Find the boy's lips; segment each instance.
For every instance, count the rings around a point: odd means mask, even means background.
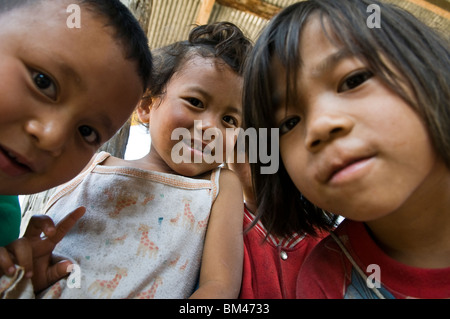
[[[33,171],[31,164],[25,158],[18,154],[12,151],[2,147],[0,147],[0,170],[4,173],[12,177],[20,176],[29,172]]]

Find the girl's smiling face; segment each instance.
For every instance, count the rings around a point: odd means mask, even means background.
[[[242,123],[242,93],[243,79],[226,64],[215,58],[205,58],[196,54],[184,64],[181,69],[174,74],[168,83],[164,95],[152,102],[151,108],[146,110],[139,108],[139,116],[143,122],[150,122],[151,150],[149,154],[153,163],[158,163],[159,167],[153,167],[162,172],[173,172],[186,176],[196,176],[219,166],[225,159],[227,150],[233,150],[236,139],[234,135],[227,133],[227,129],[234,129],[240,127]],[[188,132],[186,140],[181,141],[177,133],[173,139],[173,133],[180,129]],[[217,159],[212,162],[205,161],[205,156],[211,147],[214,151],[213,156]],[[184,162],[179,163],[179,153],[174,154],[172,150],[179,150],[182,145],[181,155],[187,155]],[[205,135],[209,133],[213,134],[212,139]]]
[[[280,128],[280,153],[285,167],[297,188],[312,202],[322,208],[354,220],[368,221],[380,218],[400,208],[407,203],[426,181],[438,177],[437,167],[442,168],[443,164],[434,150],[426,128],[419,117],[409,105],[379,80],[361,60],[351,55],[343,48],[331,43],[323,31],[319,18],[311,18],[302,32],[300,43],[300,54],[303,62],[296,81],[297,99],[286,104],[284,71],[280,63],[274,59],[273,72],[276,76],[275,95],[279,97],[276,120]]]
[[[125,59],[123,47],[113,38],[113,31],[105,26],[105,22],[85,8],[81,8],[81,28],[69,28],[66,23],[69,15],[66,10],[71,1],[44,1],[15,9],[0,15],[0,125],[0,194],[23,194],[39,192],[67,181],[81,171],[98,148],[111,137],[125,122],[135,107],[143,91],[142,85],[134,62]]]

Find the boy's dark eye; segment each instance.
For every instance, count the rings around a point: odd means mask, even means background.
[[[80,126],[79,129],[78,129],[83,138],[90,144],[99,144],[100,138],[99,134],[92,128],[90,126],[82,125],[84,126]]]
[[[343,83],[339,86],[338,92],[342,92],[353,89],[357,87],[366,81],[373,76],[373,73],[369,71],[361,71],[350,75],[350,76],[344,79]]]
[[[45,75],[41,73],[37,73],[34,79],[37,86],[42,89],[46,89],[49,88],[52,83],[51,79],[49,78]]]
[[[230,116],[224,116],[223,119],[225,122],[229,124],[234,126],[238,126],[238,122],[234,117]]]
[[[284,134],[288,132],[296,126],[300,121],[300,117],[296,116],[294,117],[292,117],[282,122],[279,128],[280,130],[280,134]]]
[[[41,72],[37,71],[31,71],[31,75],[34,83],[39,91],[40,91],[46,96],[53,100],[57,100],[57,87],[55,83],[51,77]]]

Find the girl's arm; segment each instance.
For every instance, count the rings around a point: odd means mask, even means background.
[[[209,298],[215,299],[224,298],[228,299],[237,298],[241,287],[243,256],[243,191],[239,180],[235,174],[230,170],[222,169],[219,182],[219,193],[213,205],[208,224],[206,235],[200,275],[199,287],[190,298],[200,298],[204,299]]]

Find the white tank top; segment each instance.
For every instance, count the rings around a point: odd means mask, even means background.
[[[213,170],[210,181],[128,167],[100,166],[111,154],[101,152],[89,169],[58,189],[47,205],[46,212],[56,223],[68,213],[80,206],[86,206],[86,213],[56,247],[54,253],[63,256],[76,264],[69,278],[61,280],[37,297],[45,298],[188,298],[195,289],[198,279],[205,235],[211,207],[219,191],[219,182],[220,168]]]

